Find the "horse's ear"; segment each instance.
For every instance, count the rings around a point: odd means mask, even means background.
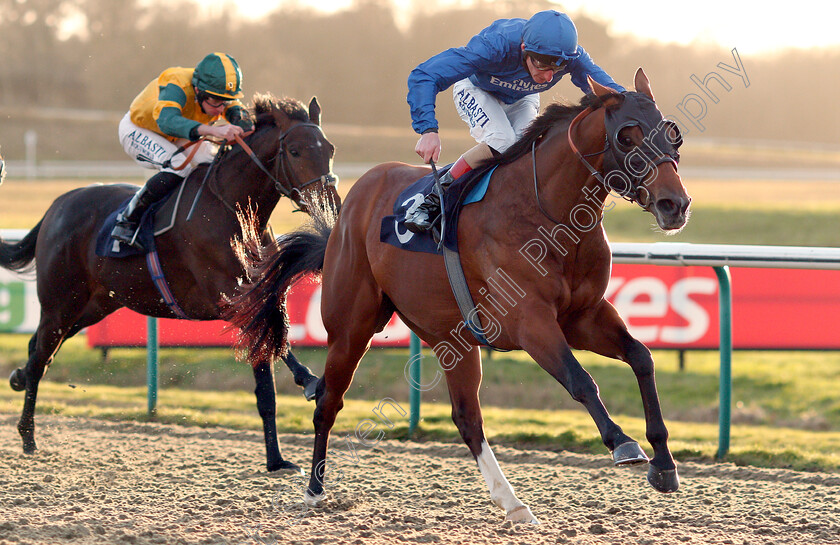
[[[601,84],[594,80],[591,76],[587,75],[587,79],[595,94],[602,99],[606,97],[611,94],[619,94],[616,90],[605,86]]]
[[[635,74],[634,79],[634,83],[636,91],[643,94],[647,95],[650,99],[655,101],[653,94],[651,89],[649,80],[645,73],[641,67],[639,67]]]
[[[321,108],[317,100],[317,97],[313,96],[309,104],[309,113],[310,121],[316,125],[320,125]]]

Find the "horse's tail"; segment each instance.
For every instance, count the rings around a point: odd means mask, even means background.
[[[247,278],[228,302],[223,318],[239,328],[235,347],[238,359],[247,359],[253,366],[265,361],[273,361],[288,353],[288,333],[289,323],[286,311],[286,294],[293,284],[306,275],[319,275],[323,268],[326,245],[334,224],[334,215],[330,213],[318,213],[318,208],[314,207],[309,210],[313,220],[304,227],[264,244],[260,240],[253,218],[239,218],[243,228],[243,239],[233,241],[234,250],[245,268]]]
[[[43,220],[30,230],[30,231],[23,239],[16,243],[9,243],[0,239],[0,266],[9,270],[20,272],[30,272],[34,266],[35,250],[37,239]]]

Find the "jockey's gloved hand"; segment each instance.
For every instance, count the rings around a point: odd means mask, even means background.
[[[242,108],[232,108],[227,117],[229,122],[242,128],[245,132],[249,132],[254,129],[254,122],[249,112]]]

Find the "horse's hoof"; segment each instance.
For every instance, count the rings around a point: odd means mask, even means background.
[[[662,470],[651,464],[647,475],[647,479],[651,486],[659,492],[668,493],[677,491],[679,487],[679,477],[676,469]]]
[[[637,442],[633,441],[628,441],[616,447],[612,454],[613,454],[614,466],[632,465],[649,462],[649,460],[646,454]]]
[[[31,441],[24,441],[23,448],[24,455],[25,454],[33,454],[37,451],[37,447],[35,441],[33,440]]]
[[[527,506],[522,505],[513,509],[506,514],[505,520],[514,522],[515,523],[523,523],[540,524],[538,520]]]
[[[311,401],[316,399],[317,392],[318,380],[314,379],[306,385],[304,389],[304,396],[307,401]]]
[[[314,496],[308,489],[304,492],[303,501],[307,506],[312,507],[317,507],[321,501],[323,501],[326,495],[323,492]]]
[[[267,470],[270,472],[278,472],[282,474],[295,474],[304,475],[305,473],[299,466],[289,461],[280,459],[278,462],[267,464]]]
[[[19,368],[14,370],[11,374],[9,378],[10,387],[15,391],[20,391],[25,390],[26,386],[26,379],[24,373],[22,369]]]

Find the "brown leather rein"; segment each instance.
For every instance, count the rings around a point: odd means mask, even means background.
[[[227,141],[226,145],[234,141],[247,153],[250,158],[269,178],[274,184],[278,192],[294,201],[297,194],[310,185],[321,181],[325,187],[331,186],[335,187],[338,182],[338,178],[332,171],[318,177],[314,178],[298,186],[292,185],[292,179],[290,173],[286,172],[286,164],[283,160],[285,152],[284,140],[291,131],[299,127],[313,127],[322,130],[319,125],[312,123],[301,123],[288,128],[279,138],[280,146],[277,153],[280,163],[277,170],[283,169],[285,176],[289,183],[289,187],[284,186],[275,174],[270,172],[240,135],[236,135],[233,141]],[[197,140],[192,141],[180,147],[173,155],[174,156],[185,151],[189,148],[193,147],[183,163],[177,167],[170,164],[170,168],[174,170],[181,170],[192,161],[199,148],[196,144],[205,141],[216,142],[206,137]],[[243,134],[248,136],[256,132],[252,130]]]

